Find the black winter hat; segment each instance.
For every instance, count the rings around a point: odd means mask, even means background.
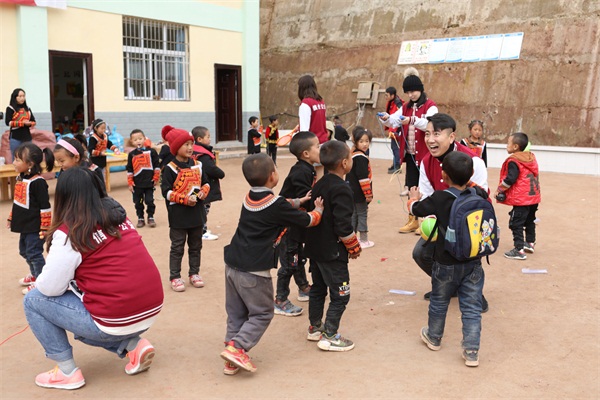
[[[404,71],[405,78],[403,82],[403,89],[404,93],[411,91],[418,91],[423,92],[424,88],[423,84],[418,75],[418,71],[414,68],[411,67]]]

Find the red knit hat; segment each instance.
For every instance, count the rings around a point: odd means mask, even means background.
[[[172,155],[176,155],[181,146],[188,141],[194,141],[192,133],[184,130],[175,128],[169,125],[167,125],[162,128],[161,134],[162,138],[168,142],[170,149]]]

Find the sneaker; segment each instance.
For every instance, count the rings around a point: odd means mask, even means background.
[[[155,353],[155,349],[147,339],[143,338],[137,343],[135,349],[127,353],[127,357],[129,358],[129,362],[125,368],[125,372],[130,375],[134,375],[140,373],[149,369],[154,357]]]
[[[462,356],[465,361],[465,365],[471,367],[476,367],[479,365],[479,361],[478,350],[463,350]]]
[[[323,333],[324,331],[323,326],[322,324],[317,327],[310,325],[308,329],[307,340],[312,341],[320,341]]]
[[[62,389],[70,390],[77,389],[85,385],[85,380],[79,368],[77,368],[68,376],[66,375],[56,366],[53,370],[37,375],[34,382],[40,387]]]
[[[143,218],[139,218],[137,224],[137,228],[141,228],[145,226],[145,222]]]
[[[22,278],[18,281],[21,286],[28,286],[34,283],[35,283],[36,279],[33,275],[29,274],[26,277]]]
[[[194,274],[189,277],[189,280],[192,285],[197,288],[201,288],[205,285],[202,279],[198,274]]]
[[[171,287],[173,291],[177,292],[181,292],[185,291],[185,286],[184,282],[181,278],[178,278],[171,280]]]
[[[202,235],[202,239],[204,240],[211,241],[218,240],[219,237],[218,236],[211,233],[207,231],[207,232]]]
[[[332,336],[328,336],[324,331],[317,345],[320,349],[326,351],[335,351],[340,352],[349,351],[353,349],[355,345],[352,341],[341,336],[339,333]]]
[[[22,290],[22,294],[25,295],[29,292],[35,288],[35,284],[35,283],[28,286]]]
[[[298,291],[298,295],[297,300],[301,302],[308,302],[310,299],[309,292],[310,294],[310,286],[308,286],[304,291],[300,289]]]
[[[240,368],[236,366],[236,365],[229,361],[225,361],[223,372],[226,375],[234,375],[238,373],[240,369]]]
[[[528,242],[530,243],[525,243],[523,247],[523,251],[527,253],[533,254],[534,252],[535,243]]]
[[[375,243],[371,241],[367,240],[368,241],[359,241],[359,243],[362,249],[370,248],[374,246]]]
[[[482,313],[487,313],[485,312],[489,311],[489,306],[487,301],[485,297],[485,296],[482,295]]]
[[[428,327],[423,327],[421,330],[420,334],[421,338],[428,348],[434,351],[436,351],[440,350],[441,344],[441,339],[435,339],[429,336]]]
[[[257,368],[251,361],[249,356],[245,353],[244,349],[235,348],[233,340],[226,344],[225,350],[219,355],[226,361],[228,361],[238,367],[250,372],[255,372]]]
[[[156,223],[153,217],[148,217],[148,226],[152,228],[156,227]]]
[[[409,192],[409,189],[408,188],[404,188],[406,189],[404,190],[400,193],[400,196],[408,196]]]
[[[524,252],[525,251],[514,248],[514,249],[504,253],[505,258],[520,260],[525,260],[527,257]]]
[[[297,316],[302,314],[303,310],[302,308],[295,305],[288,300],[286,300],[278,304],[276,301],[274,304],[274,310],[275,314],[289,316]]]

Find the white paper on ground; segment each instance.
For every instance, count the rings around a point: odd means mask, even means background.
[[[522,271],[522,273],[527,274],[546,274],[548,270],[544,269],[533,269],[523,268]]]
[[[416,291],[408,291],[395,289],[391,289],[390,288],[389,293],[405,295],[413,296],[416,295]]]

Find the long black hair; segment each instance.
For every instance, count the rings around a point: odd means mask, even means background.
[[[20,88],[15,88],[17,89],[14,89],[11,95],[10,102],[10,106],[15,110],[19,109],[20,108],[25,108],[25,110],[30,110],[25,99],[25,101],[22,105],[17,103],[17,97],[20,91],[24,91],[23,92],[25,95],[26,93],[24,90]]]
[[[316,83],[311,75],[305,75],[298,79],[298,96],[301,101],[305,98],[312,98],[318,101],[323,101],[322,97],[318,94]]]

